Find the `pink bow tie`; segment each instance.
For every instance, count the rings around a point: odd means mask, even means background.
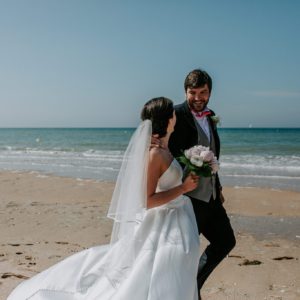
[[[211,115],[211,112],[209,111],[204,111],[200,112],[194,112],[194,115],[199,118],[200,118]]]

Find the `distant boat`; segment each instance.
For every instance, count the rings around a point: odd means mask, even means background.
[[[252,124],[250,124],[249,123],[248,128],[252,128]]]

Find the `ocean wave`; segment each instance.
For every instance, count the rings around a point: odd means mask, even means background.
[[[291,165],[289,166],[282,166],[276,165],[278,166],[270,165],[251,164],[243,163],[239,164],[235,163],[221,163],[220,166],[221,168],[228,169],[242,169],[247,170],[251,169],[257,171],[261,170],[270,171],[278,171],[295,172],[299,172],[299,176],[300,174],[300,165],[298,166]]]
[[[118,162],[122,161],[123,155],[122,151],[107,151],[71,152],[60,151],[48,150],[38,150],[28,149],[26,150],[18,150],[4,151],[0,151],[0,159],[5,160],[15,159],[19,159],[19,158],[28,160],[30,159],[35,160],[39,159],[48,160],[62,159],[75,160],[90,160],[109,161],[113,162],[114,161]]]
[[[272,175],[273,172],[278,175],[287,174],[295,176],[300,176],[300,157],[295,155],[291,156],[271,156],[269,155],[265,156],[253,155],[249,155],[231,156],[227,155],[227,156],[222,157],[220,164],[220,172],[234,172],[235,174],[239,172],[243,173],[247,172],[262,175],[263,172],[267,175]]]
[[[83,151],[65,151],[54,149],[40,149],[28,147],[22,150],[10,149],[0,150],[0,169],[4,170],[18,170],[35,171],[79,178],[90,178],[98,180],[115,180],[121,165],[124,151],[120,150],[95,150],[91,148]],[[296,155],[270,155],[244,154],[242,155],[227,155],[221,156],[220,167],[219,173],[223,183],[231,185],[240,184],[244,186],[268,186],[276,188],[281,188],[298,189],[300,178],[300,156]]]
[[[253,161],[257,162],[264,161],[289,161],[300,162],[300,156],[296,155],[278,155],[262,154],[258,155],[250,154],[236,154],[234,155],[222,155],[221,158],[222,161]]]

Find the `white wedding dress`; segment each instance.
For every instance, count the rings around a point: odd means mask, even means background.
[[[8,300],[102,300],[198,300],[196,279],[199,257],[199,239],[195,217],[190,200],[184,196],[180,196],[167,204],[147,210],[141,221],[137,222],[134,233],[128,238],[124,237],[112,245],[96,246],[73,255],[67,258],[46,270],[23,282],[10,294]],[[178,162],[174,159],[170,166],[160,178],[158,184],[157,191],[164,191],[181,184],[182,172]]]

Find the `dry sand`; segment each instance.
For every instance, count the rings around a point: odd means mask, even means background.
[[[24,279],[32,276],[75,252],[93,246],[109,242],[112,222],[105,217],[114,185],[110,183],[42,175],[37,173],[1,172],[0,177],[1,190],[0,199],[0,300],[5,299],[11,290]],[[210,277],[203,288],[202,296],[204,300],[233,299],[300,299],[300,268],[299,264],[300,252],[300,193],[256,188],[225,188],[224,192],[226,199],[225,206],[230,216],[237,238],[237,244],[235,248]],[[202,238],[201,249],[208,243]]]

